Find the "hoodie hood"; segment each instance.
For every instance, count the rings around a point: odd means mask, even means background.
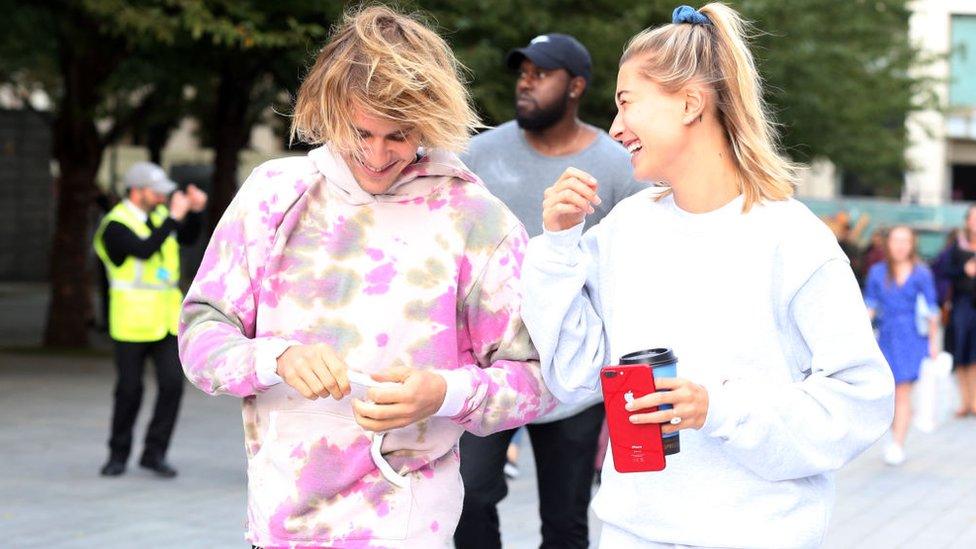
[[[466,167],[454,153],[436,149],[421,149],[418,160],[406,167],[401,173],[398,178],[385,193],[374,195],[362,189],[343,158],[327,144],[309,152],[308,156],[329,187],[341,198],[352,205],[362,205],[380,202],[400,202],[428,196],[444,184],[445,178],[462,180],[480,185],[481,181]]]

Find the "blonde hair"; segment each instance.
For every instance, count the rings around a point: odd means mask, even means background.
[[[473,130],[481,125],[461,76],[463,69],[444,40],[419,20],[416,15],[406,16],[382,6],[359,7],[344,15],[342,23],[334,30],[299,89],[291,129],[291,139],[317,145],[328,142],[340,152],[360,151],[361,146],[353,118],[355,107],[363,109],[364,114],[388,120],[418,132],[423,146],[456,151],[463,150]]]
[[[778,135],[762,96],[762,83],[746,40],[747,22],[733,9],[721,3],[709,3],[697,11],[709,19],[707,24],[670,24],[643,31],[630,40],[620,61],[621,65],[632,59],[639,59],[641,76],[659,84],[667,93],[674,93],[690,82],[697,80],[713,88],[720,122],[725,129],[739,173],[745,212],[760,200],[784,200],[792,197],[797,178],[797,166],[778,152],[777,141]]]

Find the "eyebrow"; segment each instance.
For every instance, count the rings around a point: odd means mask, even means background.
[[[409,132],[409,130],[397,130],[383,136],[386,138],[405,138]],[[362,128],[356,127],[356,131],[362,136],[367,137],[372,137],[373,133],[367,130]]]

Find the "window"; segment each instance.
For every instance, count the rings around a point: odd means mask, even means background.
[[[976,108],[976,15],[953,15],[951,19],[951,46],[950,69],[951,80],[949,97],[951,106]]]

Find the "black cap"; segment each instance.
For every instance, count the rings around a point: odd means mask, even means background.
[[[512,70],[518,70],[523,60],[527,58],[534,64],[543,69],[565,69],[573,76],[581,76],[589,83],[591,72],[591,58],[587,49],[575,38],[565,34],[551,33],[538,36],[531,40],[528,46],[510,51],[506,58],[506,64]]]

